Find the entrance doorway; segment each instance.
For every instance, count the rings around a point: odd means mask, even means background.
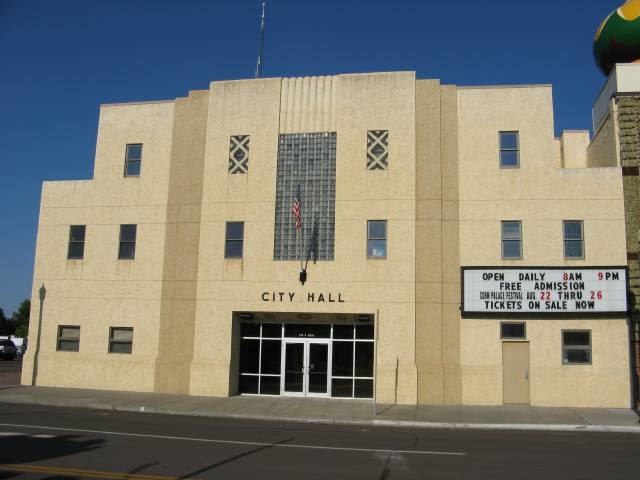
[[[373,399],[375,344],[373,322],[356,320],[352,323],[310,323],[248,321],[243,319],[239,324],[239,337],[235,345],[237,356],[234,360],[238,366],[238,393],[250,395],[274,395],[308,397],[323,397],[365,399]]]
[[[289,396],[329,397],[329,373],[330,369],[329,360],[329,342],[314,340],[285,340],[284,344],[282,364],[284,365],[284,374],[282,378],[281,394]]]
[[[530,389],[529,370],[530,366],[529,355],[529,342],[503,342],[503,404],[530,404]]]

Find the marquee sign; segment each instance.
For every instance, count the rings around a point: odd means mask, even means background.
[[[628,311],[627,294],[627,269],[623,267],[598,267],[576,268],[554,267],[528,268],[482,267],[462,267],[462,314],[505,314],[509,315],[520,314],[624,314]]]

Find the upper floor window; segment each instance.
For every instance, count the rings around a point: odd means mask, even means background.
[[[138,177],[140,174],[141,164],[142,148],[142,144],[126,144],[125,162],[124,175],[126,177]]]
[[[502,237],[502,259],[522,259],[522,230],[521,221],[501,221]]]
[[[591,364],[592,360],[591,351],[591,330],[562,330],[562,364]]]
[[[85,236],[86,226],[84,225],[71,225],[69,232],[68,259],[83,259],[84,253]]]
[[[120,259],[134,259],[135,257],[136,236],[137,232],[137,225],[133,224],[124,224],[120,226],[119,248],[118,257]]]
[[[367,257],[371,259],[383,259],[387,257],[387,224],[386,220],[368,220],[367,245]]]
[[[583,226],[583,222],[578,220],[565,220],[563,224],[564,252],[564,257],[567,259],[580,259],[584,258],[584,245]]]
[[[243,250],[243,244],[244,222],[227,222],[226,225],[225,254],[225,258],[242,258]]]
[[[500,168],[515,168],[519,167],[519,133],[516,131],[511,131],[509,132],[499,132],[500,154]]]
[[[249,164],[249,149],[250,135],[236,135],[230,137],[230,147],[229,158],[228,173],[233,174],[245,174],[248,172]]]
[[[66,351],[77,352],[79,351],[80,331],[80,326],[72,326],[58,325],[57,345],[56,349],[59,351]]]
[[[367,170],[387,170],[388,166],[388,130],[371,130],[367,132]]]
[[[129,327],[111,327],[109,334],[109,353],[116,353],[131,354],[132,352],[133,328]]]

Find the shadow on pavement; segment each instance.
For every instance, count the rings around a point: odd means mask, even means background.
[[[78,435],[62,435],[49,438],[38,438],[23,433],[9,436],[0,437],[0,479],[16,477],[24,474],[20,472],[13,472],[9,470],[2,470],[2,465],[27,464],[86,452],[106,446],[106,441],[102,439],[86,440],[80,440]],[[61,478],[69,479],[75,477],[56,475],[47,477],[48,479]]]
[[[180,480],[191,478],[195,476],[204,472],[212,470],[221,466],[232,462],[244,457],[251,455],[260,451],[265,450],[272,448],[277,445],[287,443],[295,439],[293,438],[289,438],[268,445],[260,446],[249,451],[238,454],[216,463],[181,476],[177,479]]]

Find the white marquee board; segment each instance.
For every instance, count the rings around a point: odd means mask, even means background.
[[[563,268],[526,268],[508,269],[497,267],[463,267],[463,314],[604,314],[619,313],[623,314],[627,312],[627,268],[615,267]]]

